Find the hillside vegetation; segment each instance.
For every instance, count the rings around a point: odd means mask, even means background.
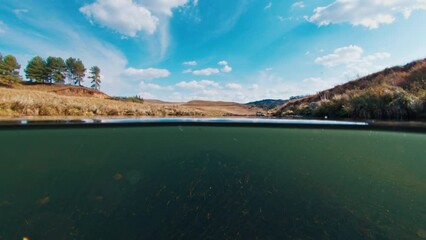
[[[274,115],[281,117],[295,115],[314,117],[348,118],[359,119],[395,119],[399,120],[406,119],[426,119],[426,59],[410,63],[404,66],[393,67],[335,87],[304,98],[292,100],[277,108]]]
[[[276,100],[272,99],[263,99],[265,100],[256,101],[247,103],[246,105],[256,107],[258,107],[265,110],[270,110],[282,105],[288,101],[289,100],[284,100],[280,99]]]
[[[177,117],[181,116],[194,117],[248,116],[253,116],[260,110],[256,108],[250,108],[241,104],[235,103],[200,101],[195,101],[187,103],[174,103],[143,99],[139,96],[129,97],[111,97],[100,91],[95,89],[71,85],[21,82],[11,82],[0,77],[0,117],[65,117],[73,116],[77,117],[86,116],[108,117],[115,116],[142,117],[148,116],[153,117],[163,117],[168,116]]]

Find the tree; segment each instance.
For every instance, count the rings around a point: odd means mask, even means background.
[[[48,73],[48,79],[51,83],[55,82],[56,83],[64,83],[66,75],[67,68],[65,63],[63,59],[59,57],[53,57],[49,56],[46,61]]]
[[[84,80],[86,69],[84,66],[83,62],[79,59],[77,59],[74,65],[74,84],[77,85],[82,86],[81,84]]]
[[[70,84],[72,84],[74,83],[75,75],[75,65],[77,60],[75,58],[69,57],[71,58],[66,59],[65,63],[66,65],[67,73],[67,77]]]
[[[91,82],[92,86],[91,87],[98,90],[100,89],[101,78],[100,75],[100,68],[97,66],[93,66],[92,68],[91,66],[90,73],[91,75],[88,77],[93,80]]]
[[[47,64],[44,59],[39,56],[37,56],[30,60],[25,70],[26,76],[26,78],[32,81],[41,82],[46,82],[48,81],[49,73],[47,66]]]
[[[4,57],[2,63],[2,68],[4,69],[5,73],[5,75],[12,77],[18,78],[19,76],[19,70],[21,67],[18,63],[16,59],[13,55],[8,55]]]
[[[0,75],[5,75],[5,71],[6,73],[5,67],[3,61],[3,57],[1,53],[0,54]]]

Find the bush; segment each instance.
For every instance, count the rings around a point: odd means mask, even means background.
[[[333,118],[345,118],[349,117],[349,110],[350,108],[345,100],[341,99],[336,99],[331,101],[323,103],[323,104],[314,111],[314,115],[318,117],[322,117],[327,116]]]

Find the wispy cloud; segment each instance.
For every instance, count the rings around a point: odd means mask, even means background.
[[[398,0],[386,1],[382,0],[378,1],[349,0],[337,0],[329,5],[316,8],[313,15],[305,19],[320,26],[339,23],[349,23],[355,26],[363,26],[371,29],[375,29],[384,24],[392,24],[400,13],[406,18],[410,18],[412,12],[418,10],[426,10],[426,1],[422,0]]]
[[[305,3],[303,1],[300,1],[296,2],[292,4],[292,8],[304,8],[305,7]]]
[[[195,81],[188,81],[190,82],[183,81],[176,84],[176,86],[181,88],[196,89],[204,89],[208,87],[220,88],[218,87],[220,87],[219,83],[216,82],[211,80],[205,80],[197,81],[193,80]]]
[[[360,46],[354,45],[349,45],[349,46],[338,48],[331,53],[324,56],[319,57],[315,59],[315,63],[320,64],[326,67],[331,68],[339,66],[345,67],[348,74],[356,75],[359,74],[364,75],[380,69],[380,66],[377,66],[376,63],[378,61],[390,58],[391,54],[387,52],[379,52],[368,55],[364,55],[364,50]]]
[[[195,75],[199,75],[208,76],[219,73],[220,72],[219,69],[215,68],[205,68],[207,69],[195,70],[191,72]]]
[[[143,81],[141,81],[139,85],[140,88],[145,90],[149,89],[150,90],[159,90],[163,88],[160,85],[152,83],[147,83]]]
[[[272,2],[269,2],[264,8],[264,10],[267,10],[271,8],[272,6]]]
[[[240,90],[244,87],[240,84],[236,83],[228,83],[227,85],[226,83],[226,88],[233,90]]]
[[[191,66],[196,66],[197,64],[197,62],[195,61],[189,61],[181,63],[184,65]]]
[[[20,15],[24,13],[28,13],[30,11],[27,9],[15,9],[12,11],[16,14],[15,15],[19,17]]]
[[[6,31],[7,27],[7,26],[4,22],[0,20],[0,33],[4,33]]]
[[[191,0],[141,0],[143,1],[139,1],[141,6],[145,7],[151,11],[157,13],[161,13],[170,16],[173,16],[172,9],[179,7],[181,7],[191,2],[189,1]],[[191,5],[196,6],[198,5],[198,1],[193,1]]]
[[[140,78],[142,80],[151,80],[159,78],[164,78],[170,76],[170,72],[166,69],[149,68],[145,69],[127,68],[124,72],[124,74],[128,76]]]

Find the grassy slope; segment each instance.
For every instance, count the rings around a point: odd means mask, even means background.
[[[280,116],[297,115],[317,117],[322,117],[326,116],[340,118],[384,119],[405,119],[426,118],[426,59],[410,63],[401,67],[394,67],[335,87],[331,89],[320,92],[314,95],[290,101],[275,110],[275,115]]]
[[[42,84],[30,84],[26,83],[18,84],[10,84],[0,79],[0,116],[200,116],[213,116],[246,115],[255,115],[256,109],[251,110],[247,107],[240,104],[232,103],[232,106],[218,106],[213,102],[206,102],[194,105],[181,103],[170,103],[153,100],[147,100],[142,103],[117,100],[113,100],[107,95],[99,91],[91,89],[73,86]]]
[[[278,100],[272,99],[263,99],[265,100],[261,100],[247,103],[246,105],[251,106],[258,107],[265,110],[270,110],[282,105],[286,103],[289,100],[285,100],[279,99]]]

